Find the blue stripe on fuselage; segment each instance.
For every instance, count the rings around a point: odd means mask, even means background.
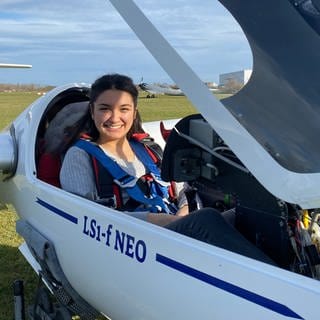
[[[200,271],[174,260],[164,256],[160,254],[156,254],[156,261],[171,268],[184,273],[192,277],[230,293],[256,304],[273,311],[279,314],[297,319],[303,319],[303,318],[287,307],[277,302],[259,295],[237,286],[222,280]],[[38,198],[37,199],[37,203],[46,208],[52,212],[68,220],[73,223],[78,224],[78,218],[75,217],[61,210]]]
[[[176,270],[184,273],[192,277],[223,290],[256,304],[273,311],[279,314],[297,319],[303,319],[303,318],[287,307],[277,302],[264,297],[232,284],[224,281],[215,277],[209,275],[186,265],[171,259],[160,254],[156,254],[156,261],[167,266]]]
[[[70,221],[75,224],[78,224],[78,218],[75,217],[65,212],[58,208],[53,206],[46,202],[38,198],[36,202],[40,204],[42,206],[46,208],[52,212]]]

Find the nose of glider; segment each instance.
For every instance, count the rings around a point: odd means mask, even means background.
[[[1,181],[15,173],[17,162],[17,146],[15,141],[13,129],[9,130],[11,131],[0,133],[0,181]]]

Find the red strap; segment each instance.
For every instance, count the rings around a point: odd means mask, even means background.
[[[168,191],[170,199],[172,200],[176,200],[177,198],[176,185],[174,181],[171,181],[170,184]]]
[[[159,160],[158,159],[150,148],[146,145],[145,146],[146,150],[154,163],[157,164],[158,164]]]
[[[147,133],[133,133],[132,136],[133,139],[139,142],[144,139],[149,137],[151,136]]]
[[[119,186],[113,183],[113,191],[115,196],[116,202],[116,208],[122,208],[123,204],[122,198],[121,191]]]
[[[150,138],[150,135],[147,133],[134,133],[132,136],[133,139],[139,142],[143,142],[141,141],[146,138]],[[153,151],[147,146],[149,145],[144,144],[145,147],[148,153],[152,160],[155,164],[158,164],[159,160],[155,155]]]
[[[116,201],[116,208],[120,209],[123,205],[121,190],[119,186],[114,183],[112,183],[113,194],[114,194]],[[97,162],[98,160],[94,157],[92,157],[93,168],[95,176],[97,189],[101,188],[100,187],[99,178],[99,167]],[[98,190],[99,192],[102,190]]]
[[[92,139],[91,136],[84,132],[85,133],[81,133],[80,137],[81,139],[90,140]]]

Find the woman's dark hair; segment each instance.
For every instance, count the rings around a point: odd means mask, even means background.
[[[90,111],[92,111],[94,103],[98,98],[104,91],[113,89],[127,92],[132,96],[135,108],[137,108],[138,96],[138,91],[136,86],[131,78],[125,75],[118,74],[108,74],[100,77],[92,84],[90,94]],[[132,126],[127,135],[127,138],[130,139],[133,133],[139,133],[144,132],[142,128],[140,115],[137,109],[137,114]],[[89,133],[93,140],[98,139],[99,133],[92,120],[92,122],[89,131]]]

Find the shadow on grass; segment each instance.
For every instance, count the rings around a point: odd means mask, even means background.
[[[0,299],[1,303],[0,312],[0,320],[14,319],[14,307],[13,288],[13,284],[15,280],[20,279],[24,281],[25,302],[26,308],[32,302],[38,282],[38,279],[36,274],[20,252],[17,247],[12,247],[4,245],[0,245],[0,257],[1,261],[0,266]]]

